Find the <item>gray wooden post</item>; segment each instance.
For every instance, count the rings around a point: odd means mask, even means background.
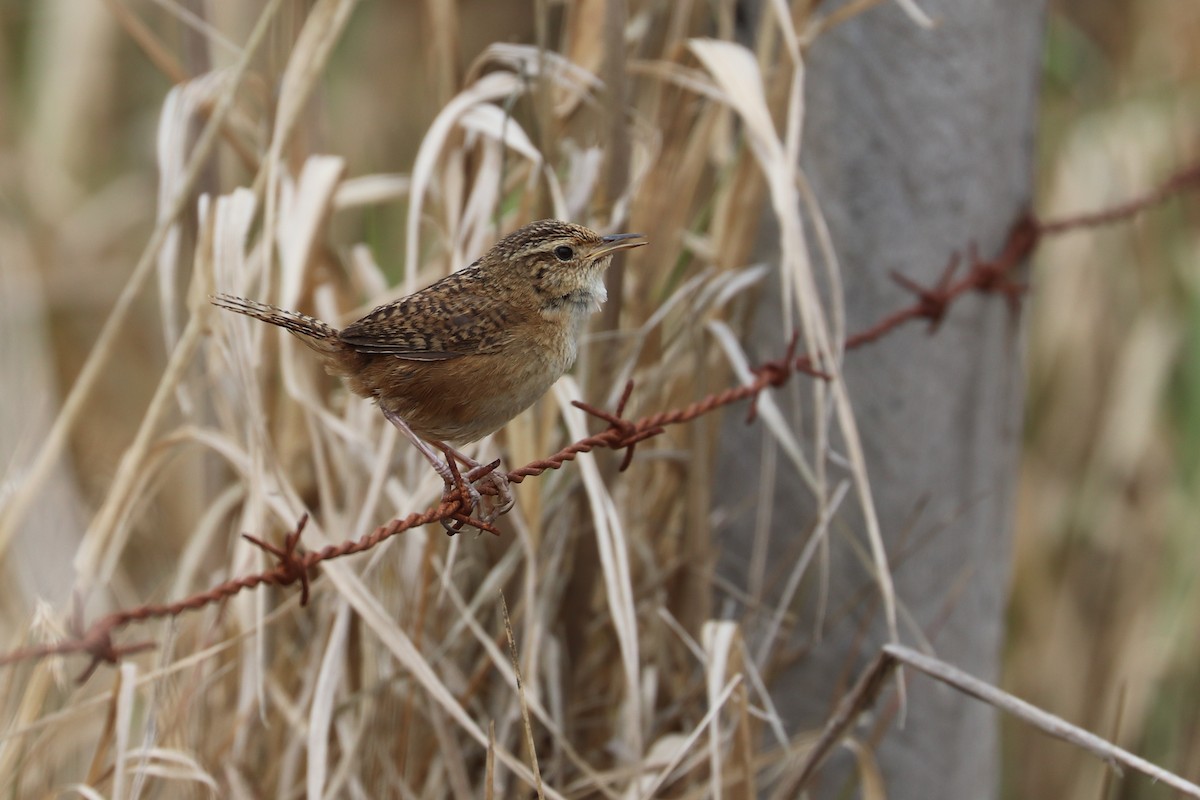
[[[1044,0],[923,0],[921,7],[940,22],[933,31],[918,28],[890,2],[823,36],[809,51],[804,167],[825,211],[843,269],[848,331],[859,330],[912,300],[888,276],[894,269],[924,284],[935,284],[950,254],[975,242],[984,256],[997,252],[1013,220],[1029,206]],[[1023,401],[1021,320],[998,298],[968,297],[954,305],[938,334],[932,336],[915,324],[847,357],[846,377],[865,444],[872,483],[902,610],[926,634],[939,656],[986,680],[998,677],[1010,563],[1013,492]],[[811,637],[819,585],[813,580],[792,606],[804,620],[788,642],[801,648],[799,658],[773,680],[774,696],[793,731],[818,728],[843,690],[884,639],[877,588],[847,543],[847,532],[863,541],[862,527],[851,512],[831,532],[830,581],[822,640]],[[878,749],[891,800],[995,797],[998,780],[997,720],[989,708],[918,676],[909,676],[908,712],[903,728],[893,719]],[[744,586],[755,522],[743,503],[758,487],[763,429],[732,413],[726,418],[717,470],[717,498],[729,511],[718,533],[722,576]],[[771,568],[787,568],[813,520],[813,504],[797,475],[780,457],[771,524]],[[777,299],[764,292],[751,341],[752,352],[763,359],[778,356],[784,347]],[[844,758],[816,784],[816,797],[834,796],[848,760]],[[764,224],[762,257],[770,260],[774,233]],[[918,647],[921,642],[902,621],[901,639]],[[797,429],[812,429],[802,413],[793,415]],[[876,710],[888,715],[888,695]]]

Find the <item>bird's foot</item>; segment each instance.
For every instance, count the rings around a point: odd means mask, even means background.
[[[448,535],[454,535],[461,531],[465,524],[472,522],[471,515],[476,508],[483,509],[483,496],[469,477],[465,478],[459,471],[454,458],[448,452],[446,463],[438,462],[438,471],[445,482],[442,499],[443,503],[458,501],[460,505],[459,511],[452,517],[439,520],[440,524]],[[491,521],[484,519],[485,524]]]
[[[491,523],[512,509],[515,504],[515,497],[506,473],[499,469],[501,461],[497,459],[487,464],[483,464],[443,443],[436,443],[446,456],[446,462],[438,462],[439,474],[444,469],[449,475],[443,495],[443,501],[457,499],[470,506],[461,514],[440,523],[450,535],[460,532],[465,523],[496,534]],[[468,468],[465,474],[459,472],[458,463]],[[478,517],[473,519],[469,515],[478,508]]]
[[[511,492],[508,488],[506,476],[495,471],[499,464],[498,459],[494,464],[483,466],[443,442],[427,442],[419,437],[401,417],[393,411],[383,407],[384,416],[409,440],[427,460],[444,482],[443,503],[458,501],[461,507],[452,517],[439,521],[449,535],[457,534],[466,524],[494,533],[499,533],[489,522],[511,508],[513,503]],[[484,513],[485,519],[473,519],[470,514],[477,508],[484,511],[483,497],[476,483],[489,477],[501,500],[498,512],[490,509]],[[459,473],[456,461],[462,463],[469,468],[467,480]],[[441,451],[445,461],[439,456],[437,450]]]
[[[486,465],[475,463],[466,476],[477,491],[489,484],[492,488],[483,498],[479,507],[481,519],[486,522],[491,522],[510,511],[515,504],[515,497],[506,474],[499,468],[501,460],[497,459]]]
[[[490,523],[510,511],[515,504],[515,497],[506,473],[499,468],[501,463],[498,458],[486,465],[442,442],[435,442],[435,446],[442,450],[447,459],[447,464],[452,465],[456,462],[466,467],[464,478],[474,491],[481,520],[486,523]]]

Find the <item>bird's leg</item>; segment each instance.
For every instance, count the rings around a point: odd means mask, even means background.
[[[488,512],[483,512],[481,506],[481,518],[486,522],[491,522],[509,511],[515,503],[515,498],[505,473],[499,469],[493,469],[479,480],[485,480],[493,485],[496,491],[496,503]],[[433,445],[444,452],[448,458],[453,458],[466,467],[470,471],[482,469],[484,465],[444,442],[432,442]]]
[[[384,415],[418,450],[428,461],[446,484],[443,496],[444,500],[453,491],[459,489],[459,483],[450,467],[430,444],[418,436],[399,415],[386,409],[382,409]],[[482,508],[482,497],[477,489],[469,482],[463,482],[472,506],[466,510],[468,517],[472,509],[477,507]],[[458,532],[444,520],[440,524],[449,532],[454,533]],[[452,457],[447,453],[447,458]],[[439,447],[445,447],[439,443]]]

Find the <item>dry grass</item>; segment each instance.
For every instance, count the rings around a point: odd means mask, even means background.
[[[569,400],[609,398],[632,377],[639,409],[675,406],[729,381],[728,357],[743,365],[730,311],[763,275],[747,263],[762,202],[781,218],[786,312],[832,371],[839,337],[818,305],[793,182],[800,144],[800,33],[784,15],[765,14],[758,54],[732,42],[733,6],[636,5],[624,21],[593,0],[561,8],[512,4],[504,23],[550,49],[478,39],[488,22],[435,4],[361,8],[346,0],[215,7],[207,20],[168,2],[143,8],[114,2],[83,29],[56,3],[22,21],[43,53],[77,40],[120,53],[107,75],[60,69],[27,76],[38,109],[76,116],[75,125],[132,132],[133,114],[71,99],[101,93],[139,110],[143,150],[105,159],[89,138],[21,143],[56,171],[16,176],[31,199],[27,225],[10,239],[59,237],[90,255],[119,227],[126,232],[75,317],[105,320],[94,337],[57,343],[74,358],[63,408],[22,444],[0,518],[0,546],[27,546],[47,525],[37,512],[49,491],[72,480],[60,467],[64,453],[88,475],[87,496],[73,501],[88,523],[61,550],[59,603],[71,585],[92,616],[110,605],[178,597],[268,563],[235,533],[278,534],[309,509],[308,547],[360,535],[381,521],[436,502],[440,484],[375,412],[324,377],[292,339],[209,308],[207,294],[227,290],[340,320],[466,263],[497,237],[531,218],[555,215],[609,230],[654,219],[654,253],[634,253],[602,321],[614,329],[592,339],[573,378],[478,451],[522,463],[586,433],[588,421]],[[19,668],[1,699],[9,731],[0,743],[0,768],[21,794],[76,788],[118,796],[207,788],[234,795],[380,793],[402,796],[645,796],[662,790],[750,792],[790,749],[757,670],[771,663],[772,641],[751,658],[734,622],[705,622],[708,586],[688,565],[709,563],[708,464],[677,455],[710,452],[711,427],[693,426],[644,451],[620,481],[604,456],[524,485],[500,541],[414,531],[354,562],[328,564],[302,613],[295,596],[260,591],[137,634],[154,636],[159,649],[123,665],[117,679],[72,686],[52,661]],[[148,73],[134,42],[168,78],[206,73],[171,90],[157,119],[158,215],[124,218],[108,203],[86,204],[105,174],[129,175],[122,196],[148,190],[149,125],[164,84],[118,92],[123,75]],[[874,520],[853,418],[841,389],[814,383],[815,403],[832,408],[859,481],[855,499]],[[51,612],[29,629],[31,585],[7,604],[6,641],[62,635],[66,622]],[[33,305],[60,314],[77,266],[43,267],[50,294]],[[796,460],[821,461],[824,451],[804,452],[768,401],[762,414]],[[425,33],[399,58],[387,30]],[[621,48],[628,75],[604,67],[606,47]],[[878,533],[871,530],[886,600],[891,601]],[[85,432],[111,417],[98,442]],[[845,493],[814,482],[836,504]],[[757,745],[765,729],[775,732],[767,752]],[[81,176],[64,165],[103,167]],[[777,52],[783,68],[762,73]]]
[[[838,286],[838,274],[814,275],[800,214],[817,215],[794,182],[803,122],[801,48],[842,17],[790,19],[784,2],[768,3],[753,51],[733,44],[733,3],[633,3],[623,32],[601,1],[472,4],[316,2],[211,3],[201,19],[172,3],[48,1],[0,15],[0,41],[28,43],[0,58],[0,103],[26,111],[0,127],[0,325],[37,393],[0,390],[0,451],[5,457],[0,533],[5,577],[0,627],[6,645],[64,635],[73,588],[91,617],[110,607],[176,598],[269,564],[238,532],[277,538],[308,509],[307,547],[357,536],[440,497],[439,481],[369,405],[347,395],[285,334],[211,309],[207,294],[227,290],[342,320],[467,263],[494,239],[533,217],[562,216],[610,231],[653,220],[653,247],[635,251],[574,376],[478,451],[520,465],[588,430],[571,398],[612,406],[627,377],[637,381],[633,413],[681,405],[745,373],[738,342],[743,299],[763,278],[749,259],[761,207],[779,218],[784,313],[828,371],[837,370],[840,312],[817,305],[814,284]],[[363,556],[325,566],[303,611],[294,592],[246,592],[224,605],[127,633],[160,646],[79,688],[58,661],[24,665],[0,683],[0,770],[20,797],[74,789],[85,795],[512,797],[754,796],[812,744],[810,734],[786,737],[763,683],[777,650],[771,637],[749,653],[736,622],[710,620],[709,456],[715,429],[692,424],[643,449],[620,479],[610,453],[522,485],[501,540],[414,530]],[[1096,402],[1078,420],[1110,420],[1097,462],[1087,432],[1053,419],[1059,367],[1037,373],[1025,530],[1071,517],[1070,537],[1023,539],[1010,684],[1070,718],[1043,677],[1047,647],[1062,648],[1068,660],[1121,652],[1132,664],[1098,675],[1085,697],[1128,695],[1124,720],[1146,736],[1166,678],[1186,697],[1200,696],[1195,679],[1177,671],[1197,642],[1158,659],[1120,650],[1123,635],[1167,618],[1175,631],[1196,629],[1187,574],[1158,564],[1111,572],[1114,603],[1155,586],[1165,618],[1136,605],[1112,628],[1072,616],[1049,644],[1020,610],[1063,602],[1062,589],[1097,585],[1038,571],[1077,558],[1084,528],[1089,557],[1134,546],[1115,535],[1135,523],[1128,502],[1109,515],[1111,473],[1149,452],[1139,485],[1188,461],[1169,447],[1172,428],[1143,423],[1158,397],[1191,389],[1171,376],[1191,332],[1182,310],[1170,325],[1148,314],[1116,343],[1092,327],[1036,325],[1044,359],[1072,361],[1070,346],[1125,353],[1114,406]],[[805,447],[764,397],[761,418],[822,499],[821,530],[842,503],[861,507],[890,624],[896,619],[853,415],[841,382],[814,382],[810,402],[832,426]],[[1088,479],[1047,499],[1047,452],[1084,464]],[[844,443],[855,481],[828,486],[821,465],[831,435]],[[1194,504],[1182,482],[1151,504],[1161,520],[1186,520]],[[1096,281],[1059,267],[1091,257],[1048,252],[1055,281]],[[1168,740],[1196,772],[1197,736],[1173,733]],[[605,47],[624,47],[624,83],[605,68]],[[1035,753],[1016,753],[1023,775],[1055,771]],[[1041,426],[1071,436],[1077,450],[1037,438]],[[1159,290],[1196,287],[1180,266]],[[862,757],[863,785],[878,794],[871,758]],[[1167,125],[1160,152],[1192,130]],[[45,406],[55,384],[68,388],[61,410]],[[1163,521],[1162,553],[1184,549]],[[1104,370],[1093,369],[1071,384],[1094,387]],[[55,355],[59,374],[38,374]]]

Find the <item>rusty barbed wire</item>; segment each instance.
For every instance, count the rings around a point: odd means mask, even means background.
[[[312,551],[301,551],[300,540],[309,516],[303,515],[279,547],[246,533],[242,536],[277,559],[276,565],[268,570],[227,580],[207,590],[169,604],[148,604],[107,614],[85,628],[78,612],[71,626],[71,636],[60,641],[26,647],[0,655],[0,667],[55,656],[85,653],[92,658],[78,679],[85,682],[102,663],[116,664],[124,657],[153,648],[153,641],[117,645],[112,636],[130,624],[177,616],[226,600],[242,591],[264,585],[281,586],[301,583],[301,605],[307,604],[310,593],[310,572],[320,563],[370,550],[385,540],[416,527],[435,522],[446,522],[449,534],[468,526],[499,535],[499,529],[472,516],[467,486],[498,467],[494,461],[461,475],[451,462],[456,485],[448,488],[440,505],[388,522],[362,537]],[[1002,295],[1015,313],[1028,286],[1014,279],[1014,274],[1043,237],[1125,221],[1184,192],[1200,188],[1200,162],[1177,172],[1153,190],[1130,201],[1095,212],[1041,222],[1027,214],[1014,223],[1000,253],[990,261],[980,259],[972,246],[968,251],[969,269],[955,280],[962,258],[957,252],[951,256],[938,282],[929,288],[895,272],[892,279],[915,296],[915,301],[844,340],[844,352],[871,344],[913,320],[927,319],[930,333],[936,333],[950,306],[959,298],[971,292]],[[584,453],[599,449],[624,450],[621,472],[630,466],[637,444],[663,434],[668,426],[686,423],[722,407],[749,399],[748,423],[755,420],[757,398],[764,390],[783,386],[797,373],[828,381],[831,376],[817,367],[811,354],[795,355],[798,338],[793,337],[783,357],[756,366],[753,381],[706,396],[684,407],[629,420],[622,417],[634,387],[628,381],[615,411],[609,412],[579,400],[572,404],[609,425],[605,430],[571,443],[547,458],[536,460],[505,474],[512,484],[560,467]],[[496,488],[490,484],[478,488],[482,494],[495,494]]]

